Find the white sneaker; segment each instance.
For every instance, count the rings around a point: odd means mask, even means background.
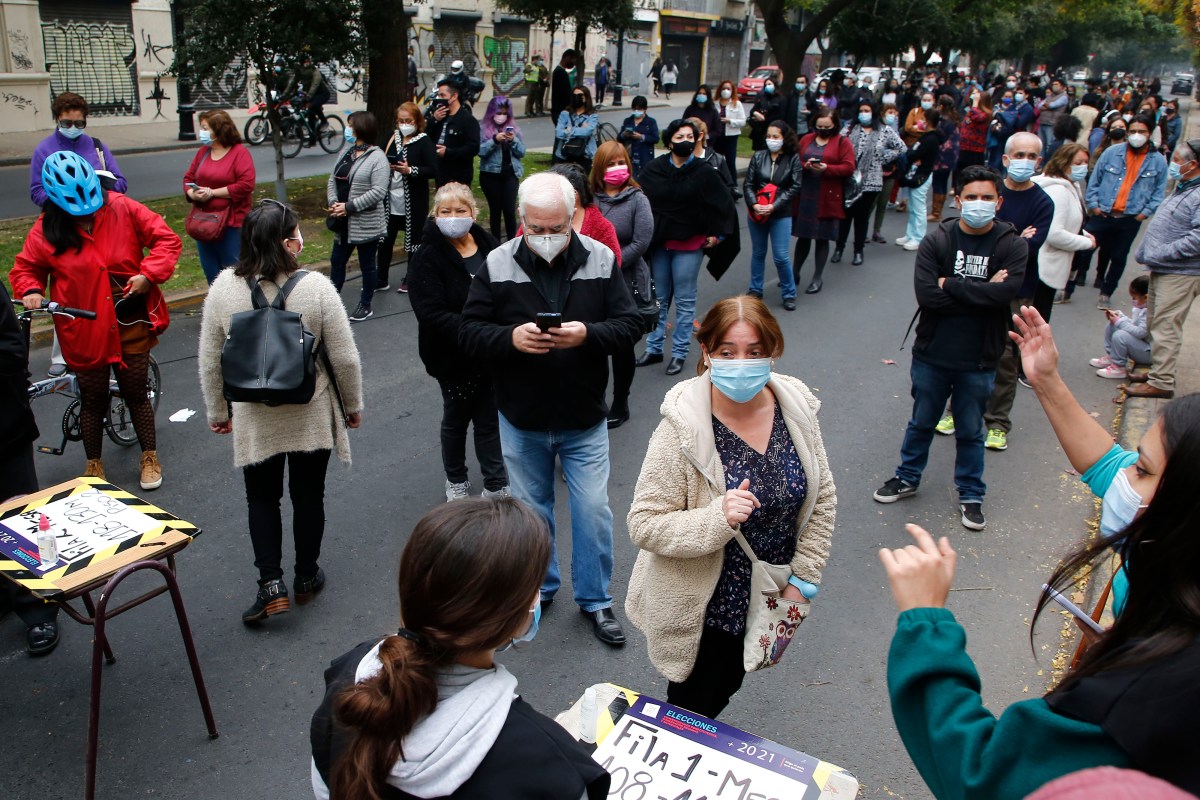
[[[1100,377],[1108,379],[1123,380],[1127,379],[1127,370],[1119,365],[1111,364],[1103,368],[1097,370],[1096,374]]]
[[[903,236],[896,239],[895,244],[899,246],[903,246],[907,244],[910,240],[907,236]]]
[[[452,502],[458,500],[469,499],[471,485],[469,481],[461,483],[453,483],[446,479],[445,484],[445,493],[447,502]]]
[[[909,240],[903,245],[903,249],[907,251],[917,251],[920,246],[920,240]]]
[[[481,496],[486,499],[508,499],[512,497],[509,486],[506,485],[497,490],[493,491],[484,489]]]
[[[1101,357],[1092,359],[1089,361],[1089,365],[1094,368],[1104,368],[1109,366],[1113,363],[1110,356],[1106,355]]]

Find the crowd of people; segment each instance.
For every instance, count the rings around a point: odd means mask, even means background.
[[[1171,749],[1200,703],[1180,675],[1199,664],[1193,522],[1200,507],[1186,487],[1200,433],[1195,395],[1171,403],[1137,454],[1122,450],[1078,405],[1059,375],[1049,319],[1099,250],[1104,355],[1092,361],[1101,377],[1135,380],[1137,364],[1151,369],[1127,394],[1172,398],[1182,324],[1200,287],[1200,140],[1186,140],[1149,85],[1092,86],[1077,105],[1063,80],[1009,75],[978,81],[950,73],[879,84],[797,77],[786,94],[771,77],[748,109],[730,81],[697,87],[681,117],[660,127],[638,96],[616,140],[600,142],[594,100],[569,49],[551,74],[536,64],[526,81],[550,86],[555,138],[552,169],[526,176],[524,142],[510,97],[495,95],[478,121],[455,79],[442,79],[428,109],[403,103],[386,132],[368,111],[348,116],[345,149],[327,180],[328,225],[335,235],[329,278],[299,267],[304,242],[295,211],[271,199],[252,204],[253,166],[226,112],[201,115],[201,145],[184,179],[190,227],[210,285],[199,338],[199,371],[210,430],[230,436],[246,490],[249,536],[259,579],[242,621],[252,626],[311,601],[327,584],[321,561],[326,471],[331,455],[350,463],[350,431],[363,423],[362,373],[350,325],[371,318],[374,292],[388,290],[397,237],[408,257],[398,290],[409,295],[418,326],[418,356],[443,395],[440,437],[447,503],[421,518],[401,557],[399,633],[354,649],[334,662],[313,725],[312,783],[316,797],[381,796],[386,785],[415,796],[469,796],[492,780],[535,781],[563,796],[604,797],[608,779],[574,742],[515,696],[516,679],[492,661],[496,650],[532,639],[563,584],[554,503],[560,464],[570,511],[572,600],[606,646],[626,644],[612,593],[614,521],[609,498],[610,430],[626,423],[635,368],[659,364],[679,376],[696,344],[696,374],[667,391],[625,522],[638,551],[624,605],[673,704],[715,718],[754,670],[774,664],[752,627],[758,566],[779,572],[771,599],[786,605],[793,628],[809,616],[832,545],[838,498],[813,391],[775,368],[785,337],[764,296],[767,247],[776,267],[782,309],[795,311],[801,267],[813,255],[809,294],[821,292],[827,262],[861,265],[889,204],[909,214],[899,245],[916,254],[912,408],[895,473],[872,496],[888,504],[917,494],[935,433],[956,436],[955,483],[963,527],[984,529],[984,451],[1007,449],[1017,383],[1033,388],[1072,464],[1102,501],[1101,539],[1068,554],[1049,582],[1063,589],[1078,569],[1115,549],[1126,561],[1114,582],[1119,615],[1060,689],[994,717],[983,709],[961,630],[944,607],[956,557],[948,542],[915,528],[916,545],[880,553],[901,614],[888,669],[896,727],[935,795],[958,797],[983,784],[994,797],[1019,797],[1087,765],[1131,766],[1192,791],[1200,790],[1195,766]],[[169,321],[159,286],[170,277],[183,245],[161,218],[127,197],[113,154],[85,134],[87,102],[66,93],[55,100],[56,129],[35,155],[31,195],[43,208],[9,276],[26,309],[53,299],[100,314],[96,323],[56,319],[62,359],[79,378],[86,475],[104,478],[99,436],[111,369],[129,403],[142,451],[141,488],[162,485],[146,382],[147,356]],[[239,313],[284,302],[322,346],[311,396],[281,405],[229,400],[222,350]],[[697,315],[697,283],[703,268],[720,278],[739,255],[743,220],[752,240],[747,287]],[[1130,729],[1122,725],[1150,685],[1179,690],[1174,712]],[[31,653],[48,653],[59,639],[55,620],[23,596]],[[19,493],[37,490],[30,457],[36,426],[0,469]],[[1130,283],[1131,315],[1110,307],[1130,249],[1149,218],[1136,258],[1151,273]],[[283,577],[281,502],[285,469],[294,513],[295,570],[290,592]],[[364,277],[350,314],[339,295],[354,250]],[[472,499],[465,440],[472,430],[484,488]],[[748,132],[754,151],[738,186],[737,141]],[[483,227],[473,189],[476,161],[491,225]],[[664,94],[678,83],[672,63],[655,65]],[[1057,745],[1057,755],[1028,770],[1010,767]]]

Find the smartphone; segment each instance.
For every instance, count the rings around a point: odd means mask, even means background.
[[[395,164],[400,163],[401,159],[400,159],[399,155],[388,154],[386,157],[390,164]]]
[[[539,312],[536,316],[536,323],[540,330],[547,331],[551,328],[561,327],[562,319],[561,313],[557,312]]]
[[[1103,634],[1106,630],[1091,618],[1092,617],[1085,612],[1063,595],[1049,586],[1048,584],[1043,584],[1043,590],[1047,592],[1054,601],[1077,618],[1081,622],[1091,630],[1098,634]]]
[[[192,190],[197,190],[202,187],[197,184],[193,182],[189,182],[185,184],[187,189]]]
[[[504,133],[509,134],[513,134],[515,131],[514,127],[510,126],[506,126],[504,130]]]

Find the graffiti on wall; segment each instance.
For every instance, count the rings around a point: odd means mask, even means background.
[[[29,36],[23,31],[14,29],[7,32],[12,68],[19,71],[33,70],[33,63],[30,57]]]
[[[431,93],[438,77],[449,72],[451,62],[462,59],[466,71],[474,76],[478,71],[479,63],[476,46],[476,36],[473,29],[456,26],[440,26],[436,29],[417,24],[411,30],[415,40],[414,55],[421,79],[419,83],[427,93]]]
[[[65,20],[54,20],[41,23],[47,70],[50,74],[51,98],[65,91],[77,92],[87,98],[91,116],[137,116],[140,112],[136,69],[137,45],[130,26],[108,22],[100,23]]]
[[[247,70],[243,59],[239,58],[229,64],[219,77],[201,82],[191,90],[194,106],[198,110],[239,107],[246,107],[249,103]]]
[[[160,65],[166,66],[167,62],[163,59],[161,54],[166,51],[171,51],[175,48],[170,44],[162,45],[156,45],[153,41],[152,35],[143,28],[140,32],[143,45],[142,58],[147,62],[153,60],[157,61]]]
[[[0,99],[4,104],[11,105],[20,110],[32,109],[35,114],[39,113],[33,100],[23,96],[8,92],[0,92]]]
[[[484,36],[483,41],[483,57],[485,65],[493,70],[491,78],[494,94],[512,95],[524,87],[524,69],[528,53],[528,40],[521,38]]]

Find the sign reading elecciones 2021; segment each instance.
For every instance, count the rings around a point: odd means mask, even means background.
[[[616,723],[592,756],[612,775],[609,797],[630,800],[848,800],[857,796],[858,784],[854,778],[833,765],[803,753],[642,695]]]

